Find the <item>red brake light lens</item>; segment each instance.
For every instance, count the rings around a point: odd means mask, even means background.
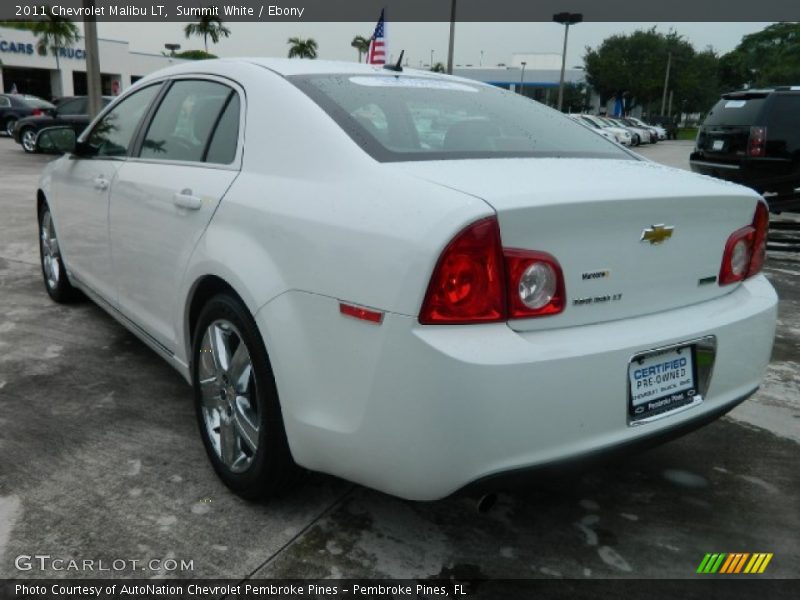
[[[476,222],[460,232],[444,250],[435,268],[428,288],[419,319],[422,324],[459,324],[502,321],[506,319],[504,271],[499,229],[496,218],[491,217]]]
[[[34,108],[32,111],[32,116],[39,116],[43,114],[43,112],[42,110],[38,108]]]
[[[768,210],[763,202],[759,202],[756,209],[752,225],[740,229],[733,233],[727,240],[723,256],[719,277],[719,285],[726,285],[742,281],[757,274],[762,269],[765,257],[769,220]]]
[[[560,265],[555,258],[544,252],[502,248],[499,227],[496,217],[490,217],[474,223],[459,233],[444,250],[434,270],[419,317],[421,324],[458,324],[500,322],[515,318],[526,318],[557,314],[564,310],[565,302],[564,279]]]
[[[748,155],[754,157],[763,157],[766,153],[766,145],[767,131],[766,127],[756,126],[752,126],[750,129],[750,133],[748,143]]]

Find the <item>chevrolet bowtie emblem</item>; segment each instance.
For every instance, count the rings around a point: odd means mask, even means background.
[[[674,228],[673,226],[669,226],[662,224],[654,225],[643,230],[641,236],[640,241],[648,241],[652,245],[659,244],[670,238],[673,234]]]

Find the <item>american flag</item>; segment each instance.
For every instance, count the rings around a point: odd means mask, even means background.
[[[385,21],[384,16],[385,10],[382,10],[373,35],[371,39],[367,60],[368,64],[384,65],[386,61]]]

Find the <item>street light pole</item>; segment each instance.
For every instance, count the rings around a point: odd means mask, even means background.
[[[94,0],[83,0],[82,4],[85,9],[84,26],[84,39],[86,59],[88,110],[90,119],[94,118],[100,111],[102,107],[102,87],[99,60],[99,54],[97,28],[96,18],[94,14]]]
[[[524,80],[525,68],[527,63],[525,61],[521,61],[521,67],[520,90],[520,94],[524,95],[523,89],[524,85]]]
[[[451,0],[451,12],[449,38],[448,52],[447,67],[447,73],[453,75],[454,45],[455,30],[456,10],[456,0]]]
[[[575,13],[563,12],[553,15],[553,21],[565,25],[565,30],[559,86],[557,106],[558,110],[562,111],[565,73],[566,58],[568,39],[569,26],[575,24],[582,22],[584,16],[580,13]]]
[[[662,117],[665,113],[669,77],[671,65],[671,51],[668,54],[668,59],[665,76],[663,92],[662,96],[661,113]]]

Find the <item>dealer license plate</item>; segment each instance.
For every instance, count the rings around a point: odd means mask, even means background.
[[[723,140],[714,140],[712,145],[712,149],[715,151],[721,151],[723,150],[725,145],[725,141]]]
[[[696,401],[696,373],[693,346],[685,346],[637,356],[629,363],[629,384],[630,388],[629,419],[631,423],[661,415],[692,403]]]

